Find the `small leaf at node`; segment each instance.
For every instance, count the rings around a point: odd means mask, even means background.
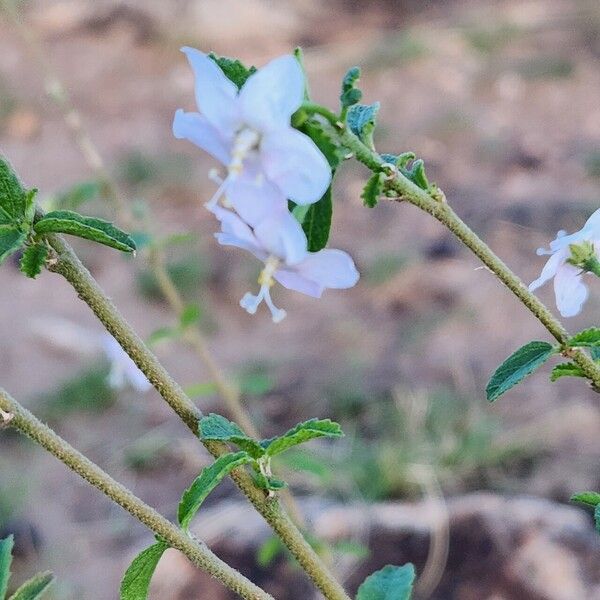
[[[363,199],[363,204],[368,207],[375,207],[379,198],[382,194],[385,180],[385,175],[383,172],[379,172],[372,175],[367,182],[361,194],[361,198]]]
[[[371,148],[373,145],[373,134],[376,124],[377,114],[379,110],[380,106],[379,102],[370,105],[356,104],[349,107],[347,115],[347,123],[352,132],[362,140],[366,144]]]
[[[576,334],[568,340],[567,345],[571,347],[591,347],[600,346],[600,328],[596,327],[591,327]]]
[[[340,100],[342,108],[347,108],[358,103],[362,97],[362,91],[355,87],[360,78],[361,72],[359,67],[353,67],[348,70],[343,79]]]
[[[11,255],[19,250],[24,245],[27,235],[15,226],[7,225],[0,225],[0,264]]]
[[[28,277],[35,278],[40,274],[48,255],[48,248],[44,243],[40,243],[26,247],[20,262],[20,270]]]
[[[487,399],[491,402],[495,400],[511,388],[522,381],[526,377],[542,365],[554,354],[559,350],[547,342],[537,341],[532,341],[520,348],[502,363],[494,373],[491,378],[486,388]]]
[[[550,381],[554,382],[562,377],[566,377],[570,376],[575,377],[586,377],[585,373],[582,370],[579,366],[571,362],[563,363],[555,366],[552,371],[550,377]]]
[[[238,425],[219,415],[212,413],[207,416],[202,418],[199,423],[199,437],[203,440],[216,440],[234,443],[247,452],[254,458],[258,458],[264,455],[265,451],[258,442],[245,434]]]

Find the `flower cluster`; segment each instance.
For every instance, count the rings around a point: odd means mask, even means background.
[[[538,255],[551,255],[544,267],[539,278],[532,282],[528,288],[533,291],[554,277],[554,286],[557,308],[563,317],[572,317],[579,313],[588,296],[588,289],[583,280],[585,272],[574,256],[577,252],[579,244],[585,243],[596,254],[596,258],[600,258],[597,250],[600,246],[600,209],[598,209],[590,217],[580,231],[567,235],[565,231],[559,231],[555,240],[551,242],[549,251],[543,248],[537,250]]]
[[[188,140],[206,151],[223,164],[226,170],[223,177],[213,176],[220,186],[206,206],[220,222],[222,230],[215,235],[220,244],[234,246],[247,250],[265,264],[259,278],[260,289],[257,295],[246,293],[239,304],[253,315],[262,301],[269,307],[274,322],[280,322],[287,313],[273,304],[269,290],[276,281],[287,288],[318,298],[326,288],[350,288],[358,282],[359,275],[350,256],[341,250],[326,249],[309,253],[306,236],[300,224],[288,209],[288,199],[298,205],[308,205],[320,200],[331,183],[331,169],[325,157],[309,137],[291,126],[291,118],[303,102],[305,90],[304,74],[297,60],[292,55],[285,55],[272,61],[251,75],[239,90],[211,57],[195,49],[183,48],[195,75],[195,96],[199,112],[176,111],[173,125],[174,137]]]

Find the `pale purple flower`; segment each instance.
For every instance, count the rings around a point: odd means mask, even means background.
[[[115,389],[124,389],[128,385],[138,392],[144,392],[153,387],[146,377],[113,337],[107,333],[102,334],[100,342],[103,350],[110,364],[110,370],[108,378],[109,385]]]
[[[319,298],[326,288],[345,289],[355,286],[360,276],[351,257],[344,251],[332,249],[325,249],[313,253],[307,251],[307,239],[298,221],[286,210],[266,217],[252,228],[232,211],[216,206],[212,210],[221,223],[221,232],[214,234],[220,244],[235,246],[247,250],[264,263],[264,267],[258,279],[260,289],[257,295],[246,293],[239,304],[251,314],[255,313],[260,303],[264,301],[271,312],[274,322],[279,322],[286,316],[286,312],[274,306],[270,293],[270,289],[276,280],[286,288],[314,297]]]
[[[291,126],[291,116],[301,105],[304,95],[304,75],[298,62],[292,55],[285,55],[274,60],[251,75],[239,91],[210,57],[196,49],[186,47],[181,50],[186,54],[195,76],[195,94],[199,112],[185,112],[181,109],[176,112],[172,128],[176,138],[188,140],[205,150],[227,167],[227,175],[207,207],[212,208],[223,195],[243,217],[245,221],[253,225],[261,221],[265,212],[285,204],[287,198],[298,204],[312,204],[322,197],[331,181],[331,170],[326,159],[311,139]]]
[[[567,262],[571,254],[570,245],[587,241],[592,242],[595,248],[600,248],[600,209],[598,209],[590,217],[580,231],[568,235],[563,231],[559,231],[555,240],[551,242],[549,250],[541,248],[536,251],[538,255],[551,255],[544,267],[539,278],[532,282],[529,287],[529,291],[533,291],[554,277],[554,288],[557,308],[563,317],[572,317],[579,313],[588,296],[588,289],[584,282],[582,269]]]

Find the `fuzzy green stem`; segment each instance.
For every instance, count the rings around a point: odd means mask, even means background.
[[[29,411],[23,407],[6,392],[0,388],[0,410],[4,412],[3,418],[5,422],[36,442],[71,469],[149,528],[155,534],[164,540],[171,547],[180,551],[195,565],[221,581],[224,585],[243,598],[249,600],[274,600],[272,596],[265,592],[219,558],[202,542],[192,538],[137,497],[128,489],[116,481],[95,464],[70,445],[46,425],[41,422]]]
[[[198,421],[203,415],[134,331],[78,258],[70,246],[61,236],[52,235],[47,238],[57,255],[48,269],[63,276],[74,288],[80,297],[90,308],[161,395],[197,437],[198,433]],[[249,473],[242,467],[231,472],[231,477],[239,488],[269,524],[315,584],[328,600],[350,600],[343,588],[336,580],[284,510],[277,498],[270,498],[263,489],[258,488]],[[201,440],[211,455],[217,457],[229,451],[228,445],[218,442]]]
[[[443,198],[435,198],[425,190],[419,187],[401,173],[396,171],[387,181],[387,188],[397,193],[396,201],[406,201],[418,207],[431,215],[448,229],[483,262],[486,266],[530,311],[559,343],[562,349],[566,350],[569,334],[562,324],[536,296],[532,293],[518,276],[510,269],[472,229],[461,220]],[[337,116],[326,108],[304,102],[302,107],[306,112],[320,115],[337,128],[340,143],[354,154],[357,160],[375,172],[384,171],[385,162],[378,153],[367,146],[353,133],[344,124],[340,124]],[[581,350],[569,351],[569,356],[582,370],[593,385],[594,389],[600,389],[600,366]]]

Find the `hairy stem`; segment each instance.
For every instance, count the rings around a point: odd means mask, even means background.
[[[523,282],[459,216],[452,210],[443,197],[434,197],[425,190],[419,187],[401,173],[397,171],[390,174],[387,183],[387,190],[393,190],[397,195],[395,200],[408,202],[430,214],[450,231],[482,261],[486,266],[522,303],[542,324],[565,350],[569,335],[562,324],[550,311],[527,287]],[[356,159],[375,172],[385,171],[387,167],[385,162],[379,154],[366,145],[340,121],[338,116],[322,106],[305,103],[302,107],[306,112],[319,115],[331,123],[337,130],[341,144],[352,152]],[[582,370],[593,385],[594,389],[600,389],[600,366],[581,350],[570,350],[568,355]]]
[[[52,235],[47,237],[56,254],[56,258],[49,267],[51,271],[62,275],[74,288],[80,297],[90,308],[161,395],[197,437],[198,433],[198,422],[202,414],[131,327],[61,236]],[[243,467],[232,471],[231,477],[239,488],[269,524],[312,580],[328,600],[348,600],[348,596],[284,510],[277,498],[269,498],[262,489],[257,487],[249,473]],[[229,451],[227,444],[211,441],[201,441],[213,456],[217,457]]]
[[[180,551],[195,565],[221,581],[224,585],[243,598],[249,600],[273,600],[273,597],[254,584],[219,558],[202,542],[192,538],[137,497],[128,489],[116,481],[95,464],[70,445],[9,395],[5,390],[0,389],[0,409],[3,413],[3,420],[40,445],[71,469],[149,528],[155,534],[164,540],[171,547]]]

